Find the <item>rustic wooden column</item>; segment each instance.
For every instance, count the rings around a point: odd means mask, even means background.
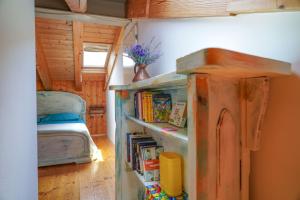
[[[194,131],[195,139],[195,143],[194,147],[189,147],[189,151],[195,151],[196,165],[195,169],[196,177],[194,181],[196,182],[196,192],[191,193],[190,199],[207,200],[249,200],[250,155],[251,151],[258,151],[260,146],[261,130],[268,102],[269,94],[269,81],[271,76],[286,75],[290,74],[290,64],[283,62],[231,51],[223,49],[211,48],[194,53],[177,60],[177,73],[189,74],[189,91],[195,91],[196,99],[191,97],[192,101],[189,109],[194,111],[193,123],[189,123],[189,128]]]

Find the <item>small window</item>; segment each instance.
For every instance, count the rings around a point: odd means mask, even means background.
[[[84,43],[83,51],[84,49],[83,58],[83,68],[100,69],[105,67],[105,64],[107,57],[109,51],[111,46],[110,45],[102,44],[88,43]]]
[[[127,53],[123,53],[123,64],[124,68],[127,68],[134,67],[135,63],[130,57],[129,58]]]

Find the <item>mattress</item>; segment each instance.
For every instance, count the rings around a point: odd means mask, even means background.
[[[97,148],[93,141],[85,124],[83,123],[63,123],[59,124],[45,124],[37,126],[38,134],[38,166],[45,166],[61,164],[72,163],[82,163],[89,162],[93,159],[93,155],[97,152]]]

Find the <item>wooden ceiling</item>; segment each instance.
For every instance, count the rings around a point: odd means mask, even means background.
[[[92,24],[62,20],[40,18],[36,18],[36,36],[37,58],[37,66],[39,77],[43,83],[44,87],[47,89],[51,89],[51,81],[62,80],[74,80],[79,89],[82,81],[81,75],[82,71],[82,66],[83,42],[111,44],[114,47],[120,35],[121,27],[96,24]]]

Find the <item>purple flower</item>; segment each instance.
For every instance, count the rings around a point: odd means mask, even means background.
[[[132,58],[136,64],[144,64],[148,65],[156,61],[161,55],[160,53],[154,51],[160,46],[160,42],[155,45],[153,45],[154,39],[154,37],[149,44],[145,46],[145,45],[138,44],[134,45],[130,48],[126,48],[126,52],[130,58]]]

